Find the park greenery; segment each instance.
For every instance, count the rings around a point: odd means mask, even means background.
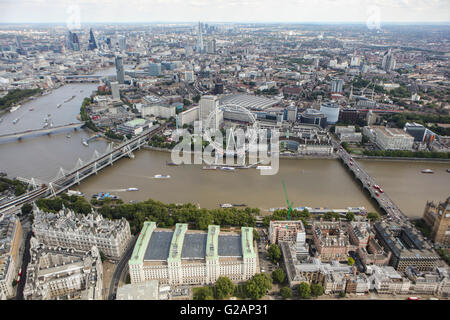
[[[278,245],[274,243],[275,244],[271,244],[268,250],[268,254],[269,258],[273,263],[277,263],[280,261],[281,257],[281,251]]]
[[[124,203],[109,201],[108,200],[96,203],[101,206],[97,211],[104,217],[110,219],[116,219],[125,218],[130,224],[130,229],[133,234],[138,234],[142,228],[145,221],[152,221],[157,223],[158,227],[165,228],[173,227],[177,223],[188,223],[191,229],[206,230],[210,224],[219,225],[224,229],[231,227],[254,227],[255,223],[255,215],[259,215],[259,209],[253,208],[238,209],[234,208],[200,209],[196,206],[192,204],[167,204],[150,199],[149,200],[137,203]],[[74,195],[70,196],[64,194],[53,199],[39,199],[36,203],[40,209],[50,212],[58,212],[64,206],[73,210],[78,213],[86,214],[91,212],[92,206],[83,197],[79,197]]]
[[[308,283],[304,282],[301,282],[297,288],[298,294],[301,300],[302,299],[309,299],[311,295],[311,289]]]
[[[311,296],[316,297],[320,296],[324,294],[324,290],[322,285],[319,283],[314,283],[310,285]]]
[[[355,260],[351,257],[349,257],[348,260],[348,264],[349,266],[353,266],[355,262]]]
[[[105,136],[112,139],[120,140],[124,140],[124,136],[113,132],[113,131],[109,129],[105,131]]]
[[[279,268],[272,272],[272,278],[274,283],[282,284],[285,280],[286,279],[286,275],[284,271],[280,268]]]
[[[250,280],[246,281],[245,287],[247,295],[247,297],[252,298],[250,299],[256,300],[261,299],[267,292],[269,290],[272,288],[272,282],[270,278],[267,274],[262,273],[254,275]]]
[[[210,286],[198,287],[193,289],[193,300],[199,300],[227,299],[232,296],[235,296],[244,299],[250,298],[255,300],[263,297],[272,287],[271,281],[268,275],[264,274],[256,274],[250,279],[242,284],[236,285],[227,277],[219,277],[214,286]]]
[[[4,96],[0,98],[0,111],[5,110],[11,107],[15,104],[19,102],[24,99],[34,95],[40,92],[40,89],[12,89]]]
[[[88,107],[91,103],[93,101],[89,98],[84,98],[84,99],[80,108],[80,116],[81,120],[85,122],[85,126],[90,129],[96,132],[100,131],[99,130],[95,125],[89,115],[87,111],[87,105]]]
[[[285,299],[291,298],[292,296],[292,289],[286,286],[285,286],[280,289],[280,295]]]
[[[355,214],[352,212],[347,212],[346,216],[345,216],[348,221],[354,221],[355,219]]]
[[[159,148],[164,148],[171,149],[178,143],[174,141],[170,142],[166,142],[166,138],[163,136],[155,135],[149,140],[148,145],[151,146]]]
[[[5,177],[0,177],[0,193],[7,191],[5,190],[10,190],[15,193],[14,194],[15,196],[19,196],[25,193],[26,191],[26,185],[18,180],[14,179],[14,180],[9,179]]]
[[[429,238],[431,234],[431,227],[427,225],[423,219],[416,219],[418,220],[413,220],[411,221],[415,226],[418,230],[420,230],[425,237]]]
[[[438,248],[436,251],[445,262],[449,265],[450,265],[450,250],[446,248]]]
[[[378,213],[374,212],[369,212],[367,215],[367,219],[371,220],[372,221],[376,221],[380,219],[380,215],[379,217]]]

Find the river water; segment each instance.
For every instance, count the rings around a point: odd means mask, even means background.
[[[296,206],[322,207],[339,209],[363,206],[370,210],[375,210],[374,205],[353,179],[344,166],[337,160],[301,160],[281,159],[279,173],[273,176],[261,176],[256,169],[229,171],[215,170],[202,170],[202,165],[167,166],[165,162],[170,161],[170,153],[145,150],[135,152],[136,158],[132,160],[127,158],[120,160],[96,175],[84,180],[78,188],[89,197],[95,193],[108,191],[121,197],[124,201],[152,199],[173,203],[193,202],[207,208],[216,208],[221,203],[242,203],[265,210],[274,207],[281,207],[287,205],[281,181],[286,183],[289,200]],[[55,177],[60,166],[67,170],[72,169],[79,157],[84,161],[91,159],[95,149],[102,153],[106,148],[107,142],[103,140],[90,141],[88,148],[82,145],[81,140],[90,136],[86,131],[78,131],[67,131],[20,140],[0,141],[0,171],[7,172],[10,177],[20,176],[27,178],[35,177],[47,182]],[[445,171],[450,167],[450,163],[399,161],[383,161],[365,160],[360,162],[367,171],[409,217],[421,217],[427,200],[442,201],[450,195],[450,174]],[[44,117],[50,114],[55,126],[76,122],[82,100],[97,88],[97,84],[70,84],[55,90],[50,94],[25,103],[15,112],[6,114],[0,124],[0,134],[42,128]],[[171,179],[153,179],[154,174],[169,174]],[[433,169],[436,174],[423,174],[419,171],[425,168]],[[96,74],[114,74],[114,68],[109,68]],[[132,192],[124,191],[130,187],[137,187],[140,191]],[[62,103],[73,95],[77,96],[72,101]],[[15,125],[11,122],[17,118],[21,118]],[[60,103],[64,104],[59,108],[55,107]],[[29,107],[34,107],[34,111],[29,111]],[[71,138],[65,137],[70,132]]]

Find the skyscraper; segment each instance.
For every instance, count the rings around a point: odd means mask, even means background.
[[[118,40],[119,47],[121,51],[125,51],[126,49],[126,38],[124,37],[120,37]]]
[[[75,51],[79,51],[80,49],[79,42],[77,34],[72,32],[69,29],[68,34],[67,47],[70,49]]]
[[[343,85],[344,81],[341,79],[333,79],[331,82],[331,92],[334,93],[341,93],[343,89]]]
[[[116,56],[115,61],[116,66],[117,80],[120,83],[118,84],[123,84],[124,82],[124,73],[123,62],[123,58],[120,56]]]
[[[394,69],[395,69],[396,62],[394,56],[391,51],[391,49],[389,49],[384,55],[382,62],[382,69],[386,71],[386,72],[390,72]]]
[[[89,41],[88,50],[94,50],[98,48],[96,42],[93,32],[92,27],[90,30],[90,36]]]
[[[199,22],[198,27],[197,45],[196,48],[197,53],[202,53],[204,51],[204,47],[202,35],[202,27],[201,22]]]

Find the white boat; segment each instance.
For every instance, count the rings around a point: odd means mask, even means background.
[[[15,111],[21,107],[21,105],[17,105],[17,106],[11,108],[10,111],[10,112],[14,112]]]
[[[170,175],[164,175],[158,174],[153,176],[155,177],[153,178],[158,179],[169,179],[170,177]]]
[[[236,169],[232,167],[231,167],[220,167],[221,170],[225,170],[232,171]]]
[[[217,168],[217,166],[203,166],[203,168],[201,169],[206,170],[216,170]]]
[[[223,203],[225,204],[220,204],[220,207],[223,208],[232,208],[233,206],[234,205],[227,203]]]
[[[434,173],[434,171],[430,169],[425,169],[420,172],[425,173],[430,173],[430,174]]]
[[[66,136],[66,138],[71,138],[71,135],[68,133]]]
[[[63,105],[61,103],[57,105],[57,108],[59,108]]]
[[[32,106],[30,109],[29,107],[29,111],[33,111],[34,109]]]
[[[17,118],[13,120],[13,124],[15,124],[21,119]]]
[[[137,191],[140,189],[133,187],[131,187],[126,190],[128,191]]]
[[[257,166],[256,169],[259,170],[270,170],[273,168],[270,166]]]
[[[84,194],[82,192],[74,190],[68,190],[67,193],[68,195],[72,195],[83,196]]]
[[[82,140],[82,144],[85,146],[88,146],[88,144],[86,140]]]

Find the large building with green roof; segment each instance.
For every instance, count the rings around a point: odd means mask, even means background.
[[[129,263],[131,282],[138,283],[150,280],[159,280],[161,284],[188,284],[192,285],[213,283],[221,276],[227,276],[233,281],[240,281],[247,280],[257,273],[257,257],[253,237],[253,228],[243,227],[240,233],[220,231],[220,226],[210,225],[207,232],[203,231],[188,230],[188,224],[177,223],[174,230],[156,228],[156,222],[145,222],[137,241]]]

